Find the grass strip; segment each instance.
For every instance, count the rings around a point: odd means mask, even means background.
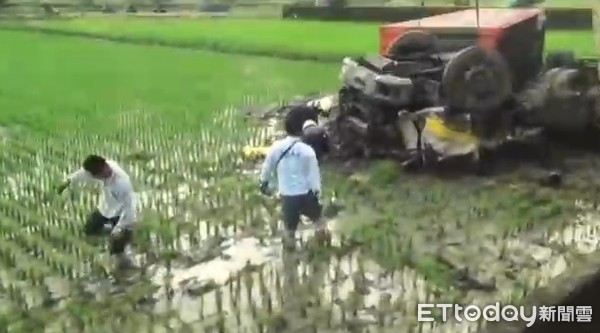
[[[106,39],[116,41],[199,49],[221,52],[268,56],[297,60],[307,60],[339,62],[344,56],[355,56],[377,52],[379,40],[377,23],[325,22],[254,19],[140,19],[117,16],[60,20],[48,20],[11,22],[1,23],[1,27],[17,29],[29,29],[42,32],[48,32]],[[580,31],[553,31],[547,33],[546,42],[547,50],[570,49],[577,45],[577,54],[581,56],[592,56],[596,54],[592,32]]]

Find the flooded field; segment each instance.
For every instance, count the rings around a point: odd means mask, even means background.
[[[324,200],[333,233],[332,247],[322,248],[311,243],[312,226],[304,225],[298,252],[283,253],[279,235],[277,199],[262,197],[256,187],[256,162],[245,160],[241,153],[243,146],[267,144],[277,134],[273,128],[242,117],[239,110],[229,109],[219,113],[212,123],[195,133],[182,133],[161,120],[136,112],[123,112],[112,136],[94,137],[81,135],[47,136],[3,127],[0,154],[0,175],[4,176],[0,204],[0,283],[4,317],[32,332],[122,332],[412,332],[476,332],[484,324],[476,322],[417,323],[416,303],[455,303],[487,305],[498,301],[513,304],[566,270],[583,255],[597,251],[600,220],[597,209],[597,169],[600,158],[582,151],[567,159],[569,172],[564,188],[556,190],[539,186],[540,171],[529,165],[493,178],[467,176],[451,179],[402,173],[392,162],[378,162],[346,172],[339,166],[325,166]],[[113,277],[103,242],[82,237],[82,223],[98,199],[90,190],[76,188],[59,197],[53,187],[90,150],[110,152],[134,177],[141,209],[133,253],[141,271]]]

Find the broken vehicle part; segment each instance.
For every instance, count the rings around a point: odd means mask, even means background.
[[[597,59],[577,59],[571,51],[552,52],[544,59],[545,14],[542,8],[519,9],[483,8],[478,11],[470,9],[403,22],[386,24],[380,27],[380,52],[376,55],[343,59],[340,74],[341,87],[334,97],[305,102],[326,119],[324,124],[332,144],[331,154],[338,159],[385,157],[397,159],[402,163],[409,161],[435,161],[462,156],[479,162],[483,151],[490,152],[509,142],[524,141],[534,133],[562,132],[575,137],[588,130],[600,131],[600,84]]]

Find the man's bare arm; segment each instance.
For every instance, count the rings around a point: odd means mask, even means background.
[[[72,173],[68,176],[67,177],[65,181],[57,187],[57,192],[60,194],[74,182],[85,182],[89,181],[93,179],[91,176],[85,169],[82,168]]]

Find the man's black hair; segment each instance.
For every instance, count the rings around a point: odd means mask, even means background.
[[[298,121],[297,117],[291,117],[287,116],[285,120],[284,125],[285,132],[289,135],[296,136],[300,136],[302,132],[301,131],[301,126],[298,126]]]
[[[92,175],[95,176],[99,175],[102,171],[106,165],[106,159],[98,155],[91,154],[86,157],[83,163],[83,168]]]
[[[302,127],[305,121],[310,120],[318,121],[318,112],[313,108],[308,106],[300,105],[298,106],[292,106],[286,114],[284,124],[285,130],[288,135],[300,136],[302,133]]]

